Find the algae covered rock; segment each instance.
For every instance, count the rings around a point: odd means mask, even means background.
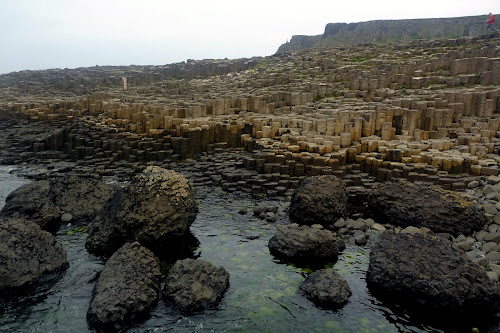
[[[331,258],[335,259],[339,251],[335,236],[331,231],[325,229],[321,229],[305,226],[292,225],[290,226],[277,226],[277,232],[270,240],[268,244],[271,254],[279,258],[290,260],[303,261],[312,261]]]
[[[66,259],[66,253],[61,244],[57,242],[54,236],[48,232],[41,230],[39,226],[32,222],[17,218],[0,221],[0,297],[6,297],[25,293],[37,289],[45,289],[59,278],[69,265]]]
[[[370,291],[382,298],[401,303],[432,315],[436,314],[454,317],[461,314],[466,314],[470,317],[475,316],[490,316],[500,311],[500,296],[497,288],[488,277],[484,269],[473,262],[460,250],[449,241],[438,237],[421,234],[395,234],[383,233],[370,254],[370,261],[366,277],[367,283]]]
[[[419,185],[410,183],[399,183],[387,182],[377,186],[368,197],[368,210],[373,215],[375,220],[403,227],[411,226],[428,228],[437,233],[449,233],[455,236],[462,234],[467,235],[482,228],[486,221],[484,215],[473,199],[461,193],[443,189],[438,186]]]
[[[203,311],[204,309],[216,307],[222,298],[229,285],[229,273],[222,267],[216,267],[205,261],[190,259],[185,259],[177,261],[168,273],[164,290],[163,295],[167,302],[183,313],[191,313]]]
[[[87,320],[92,327],[103,330],[112,331],[118,331],[147,317],[149,312],[158,300],[161,279],[160,262],[151,251],[142,246],[137,242],[125,244],[110,257],[98,279],[87,315]]]
[[[118,190],[112,197],[101,214],[96,217],[89,226],[89,236],[86,243],[87,249],[94,254],[109,255],[126,242],[138,241],[143,245],[154,251],[165,246],[177,237],[184,236],[195,219],[198,211],[197,203],[193,191],[186,178],[171,170],[150,166],[132,180],[131,184],[126,188]]]
[[[305,281],[300,284],[299,288],[305,295],[311,301],[318,306],[328,309],[336,309],[348,302],[348,300],[352,293],[345,279],[342,277],[332,269],[322,269],[309,274]]]
[[[330,225],[336,222],[339,218],[344,216],[347,212],[347,193],[342,180],[334,176],[317,176],[304,179],[297,188],[292,197],[289,210],[290,218],[294,223],[309,225],[315,224]]]

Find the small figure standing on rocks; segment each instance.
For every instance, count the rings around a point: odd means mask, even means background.
[[[486,21],[487,25],[485,28],[484,33],[485,34],[488,29],[492,29],[498,33],[500,32],[494,27],[493,28],[494,21],[495,23],[495,18],[491,12],[490,11],[488,20]]]

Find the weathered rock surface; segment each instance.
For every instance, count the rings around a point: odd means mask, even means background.
[[[344,216],[347,211],[347,194],[343,182],[338,178],[334,176],[317,176],[305,179],[297,188],[292,197],[289,209],[290,219],[296,223],[309,225],[316,224],[329,225],[335,223],[337,219]]]
[[[98,279],[87,315],[88,323],[94,328],[109,331],[118,331],[147,317],[148,313],[156,303],[158,299],[161,280],[160,262],[150,250],[142,246],[137,242],[125,244],[110,257]]]
[[[332,269],[322,269],[312,273],[299,285],[299,289],[303,291],[306,297],[319,307],[330,309],[335,309],[340,307],[347,302],[352,293],[345,279],[342,277]]]
[[[150,166],[137,176],[127,188],[119,190],[115,193],[103,211],[89,226],[89,236],[86,243],[87,250],[97,254],[109,255],[126,242],[137,241],[153,250],[161,248],[174,238],[185,235],[194,221],[198,210],[194,193],[187,181],[183,176],[173,171],[157,167]]]
[[[90,223],[103,208],[114,192],[118,190],[118,186],[110,185],[93,178],[70,175],[68,176],[55,178],[50,181],[50,187],[48,195],[58,208],[63,211],[72,215],[71,224]]]
[[[407,183],[402,184],[398,183],[387,182],[376,187],[368,197],[368,209],[377,221],[404,227],[410,226],[421,227],[426,227],[437,233],[449,233],[455,236],[462,234],[467,235],[483,227],[486,221],[484,215],[474,201],[469,197],[454,191],[445,190],[437,186],[430,186]]]
[[[338,251],[338,246],[334,234],[329,230],[313,228],[308,226],[302,226],[293,225],[289,226],[277,226],[277,230],[276,235],[271,238],[268,245],[271,253],[275,256],[281,258],[300,261],[305,260],[318,260],[337,257]]]
[[[191,259],[186,259],[177,261],[167,275],[165,289],[164,287],[163,295],[167,301],[174,307],[184,313],[189,313],[198,312],[208,308],[216,307],[229,286],[229,273],[222,267],[214,267],[209,262]]]
[[[37,288],[44,289],[49,284],[57,280],[68,266],[66,258],[66,253],[59,242],[58,243],[53,235],[48,232],[41,230],[39,226],[32,222],[16,218],[4,220],[0,224],[0,297],[6,297],[27,292]]]
[[[15,190],[8,195],[6,199],[6,203],[0,213],[1,218],[19,218],[31,221],[40,226],[43,230],[50,231],[56,231],[60,225],[60,210],[48,196],[50,185],[49,181],[42,180],[33,182],[25,185]]]
[[[383,233],[370,254],[370,262],[367,274],[367,284],[371,291],[385,299],[392,299],[423,311],[428,311],[429,315],[435,314],[456,316],[465,312],[469,317],[491,315],[500,310],[500,296],[498,290],[489,279],[485,270],[470,260],[462,251],[455,247],[448,241],[435,236],[415,234],[395,234]]]

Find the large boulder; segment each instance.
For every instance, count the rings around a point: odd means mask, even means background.
[[[158,301],[161,278],[160,262],[151,251],[142,246],[137,242],[125,244],[110,257],[98,279],[87,315],[87,319],[90,326],[99,330],[111,331],[116,332],[148,317],[149,312]]]
[[[290,226],[277,226],[277,233],[270,239],[268,244],[271,254],[281,259],[300,261],[311,261],[327,259],[335,259],[339,251],[338,245],[334,234],[329,230],[306,226],[300,226],[293,224]]]
[[[345,216],[347,209],[347,195],[345,187],[342,180],[334,176],[317,176],[304,179],[293,194],[289,210],[290,219],[295,223],[309,225],[315,224],[330,225],[334,223],[341,217]]]
[[[187,314],[203,311],[204,309],[216,307],[222,298],[229,285],[229,273],[222,267],[214,267],[209,262],[191,259],[186,259],[177,261],[168,273],[164,290],[163,295],[168,304],[177,309],[181,312]]]
[[[419,234],[395,234],[383,233],[370,254],[370,261],[366,276],[366,280],[371,292],[383,299],[387,299],[405,304],[420,311],[426,311],[427,315],[458,316],[465,314],[471,318],[478,316],[492,315],[500,310],[500,296],[497,288],[488,277],[484,269],[471,261],[463,252],[454,246],[451,242],[435,236]]]
[[[37,224],[21,219],[14,218],[5,220],[0,223],[0,297],[8,297],[19,294],[24,294],[33,290],[40,290],[45,289],[59,278],[69,265],[66,259],[66,253],[59,242],[58,243],[53,235],[48,232],[42,230]]]
[[[71,224],[86,224],[92,221],[99,212],[100,212],[111,197],[119,188],[118,186],[106,184],[103,181],[93,178],[74,175],[54,178],[50,182],[50,188],[48,194],[49,197],[60,210],[72,215]]]
[[[484,215],[472,198],[460,193],[443,189],[439,186],[419,185],[406,182],[402,184],[400,183],[387,182],[377,186],[368,197],[368,210],[379,223],[387,223],[404,227],[411,226],[428,228],[437,233],[449,233],[455,236],[462,234],[468,235],[482,228],[486,221]]]
[[[149,166],[140,174],[134,178],[129,186],[116,192],[103,210],[89,226],[89,236],[86,243],[86,247],[90,252],[100,255],[110,255],[126,242],[138,241],[145,246],[154,251],[164,248],[170,242],[177,237],[185,235],[194,221],[198,211],[197,203],[192,189],[185,177],[171,170],[164,169],[159,167]]]
[[[308,299],[318,306],[327,309],[336,309],[344,305],[348,300],[352,293],[345,279],[342,277],[332,269],[322,269],[312,273],[299,285],[299,289],[303,292]]]
[[[54,232],[60,227],[60,210],[48,196],[50,188],[50,181],[43,180],[30,183],[20,187],[9,194],[6,199],[6,203],[0,212],[0,216],[4,219],[13,218],[18,218],[31,221],[37,224],[44,230]]]

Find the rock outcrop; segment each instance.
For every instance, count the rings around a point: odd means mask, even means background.
[[[83,177],[75,175],[68,175],[68,176],[51,179],[48,196],[61,211],[71,214],[72,218],[71,223],[76,224],[82,223],[86,224],[92,221],[95,217],[103,208],[112,195],[118,188],[117,186],[106,184],[102,181],[91,177]]]
[[[350,45],[366,43],[400,42],[420,39],[443,38],[453,38],[469,36],[477,36],[484,33],[484,23],[487,17],[488,16],[476,16],[449,18],[412,19],[394,20],[378,20],[362,22],[348,23],[328,23],[325,27],[324,34],[314,36],[294,35],[290,41],[280,46],[277,52],[311,49],[321,47],[329,47],[343,45]]]
[[[30,221],[37,224],[44,230],[54,232],[60,227],[60,210],[49,197],[50,182],[43,180],[33,182],[25,185],[13,191],[7,196],[5,205],[0,212],[1,218],[18,218]]]
[[[431,186],[408,183],[399,183],[387,182],[376,187],[368,197],[368,211],[373,215],[375,220],[381,223],[389,223],[397,226],[408,227],[406,226],[425,227],[436,233],[449,233],[455,236],[462,234],[467,235],[482,228],[486,221],[483,213],[472,198],[455,191],[445,190],[438,186]]]
[[[319,307],[330,309],[336,309],[348,302],[348,300],[352,293],[345,279],[342,277],[332,269],[322,269],[309,274],[305,281],[304,281],[299,285],[299,289],[304,293],[306,297]]]
[[[336,222],[339,218],[344,216],[347,212],[347,194],[343,181],[334,176],[316,176],[304,179],[293,194],[289,210],[290,219],[295,223],[309,225],[315,224],[330,225]]]
[[[53,235],[48,232],[41,230],[39,226],[32,222],[16,218],[1,221],[0,226],[0,297],[8,297],[33,291],[46,289],[49,285],[57,280],[69,265],[66,259],[66,253],[59,242],[58,243]]]
[[[198,210],[194,192],[191,187],[183,176],[173,171],[157,167],[149,166],[142,173],[135,177],[129,186],[116,192],[103,211],[89,226],[89,236],[86,243],[87,250],[99,255],[109,255],[126,242],[138,241],[145,246],[154,251],[164,248],[174,239],[185,235],[188,231],[190,226],[195,220]]]
[[[277,230],[276,235],[271,238],[268,245],[271,254],[279,258],[296,261],[312,261],[328,259],[335,259],[339,251],[335,236],[331,231],[314,227],[304,226],[292,225],[290,226],[277,226]]]
[[[491,316],[500,310],[500,297],[499,292],[487,275],[484,269],[471,261],[465,254],[450,242],[439,237],[416,234],[395,234],[383,233],[370,254],[370,262],[366,277],[369,289],[376,295],[384,299],[395,300],[410,307],[426,312],[430,315],[456,316],[464,314],[471,318],[475,316]]]
[[[209,262],[191,259],[184,259],[176,262],[167,275],[163,296],[170,305],[183,313],[188,314],[203,311],[204,309],[216,307],[222,298],[229,285],[229,273],[222,267],[214,267]]]
[[[91,327],[101,330],[110,331],[119,331],[134,323],[146,318],[149,312],[158,300],[161,280],[160,262],[151,251],[142,246],[137,242],[125,244],[110,257],[98,279],[87,315],[87,319]]]

